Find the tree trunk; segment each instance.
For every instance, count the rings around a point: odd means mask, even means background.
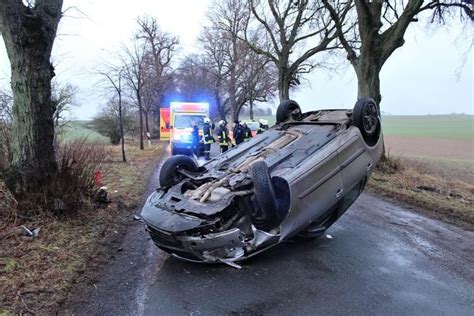
[[[148,111],[144,111],[145,125],[146,132],[150,133],[148,132],[150,132],[149,126],[149,122]]]
[[[57,26],[61,17],[62,0],[36,4],[34,8],[28,8],[19,1],[1,1],[0,6],[0,27],[7,51],[11,66],[11,86],[14,98],[12,133],[12,159],[7,182],[11,190],[18,194],[32,192],[46,192],[46,187],[53,178],[57,169],[54,146],[54,104],[51,97],[51,80],[54,75],[54,69],[50,62],[51,51],[56,34]]]
[[[355,67],[355,71],[357,76],[358,82],[358,98],[365,97],[372,97],[380,108],[381,97],[380,88],[380,77],[379,79],[380,71],[380,67],[377,66],[376,63],[370,62],[366,62],[360,61]]]
[[[220,98],[218,90],[216,90],[214,91],[214,95],[216,106],[217,110],[218,108],[218,113],[221,120],[225,120],[225,112],[222,107],[222,105],[221,98]]]
[[[280,102],[285,100],[289,100],[289,95],[290,79],[284,69],[280,69],[279,72],[278,86]]]
[[[144,150],[143,133],[144,133],[143,122],[143,111],[142,106],[141,95],[139,90],[137,90],[136,93],[137,100],[138,104],[139,114],[139,132],[140,150]]]
[[[123,124],[122,104],[121,92],[119,94],[119,124],[121,140],[121,144],[122,158],[123,162],[126,162],[125,145],[124,137]]]
[[[254,101],[250,100],[249,107],[249,112],[250,120],[254,120],[254,115],[253,102]]]
[[[232,119],[233,123],[234,121],[238,121],[239,120],[239,116],[241,108],[242,107],[239,107],[233,111],[232,114]]]
[[[141,105],[139,105],[139,118],[140,134],[139,138],[140,142],[140,150],[144,150],[144,146],[143,135],[144,131],[143,124],[143,113]]]
[[[159,139],[161,139],[161,127],[160,129],[161,112],[160,114],[161,105],[163,102],[163,96],[161,95],[159,99],[159,103],[156,110],[155,122],[154,123],[157,128],[156,127],[157,133],[158,140]]]

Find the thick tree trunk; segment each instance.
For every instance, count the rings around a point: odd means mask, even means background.
[[[235,109],[232,113],[232,120],[233,122],[239,120],[239,116],[241,108],[240,106],[239,108]]]
[[[380,68],[373,62],[364,62],[360,61],[355,67],[355,71],[357,76],[358,82],[358,98],[365,97],[372,97],[376,102],[380,108],[381,97],[380,86],[380,77],[379,79],[380,72]]]
[[[279,72],[278,86],[280,102],[285,100],[289,100],[290,99],[289,92],[290,83],[290,79],[288,75],[284,70],[285,69],[280,69]]]
[[[28,8],[19,1],[6,1],[0,3],[0,27],[10,61],[11,67],[11,86],[14,98],[12,134],[12,158],[8,180],[9,187],[18,194],[30,192],[44,192],[48,184],[53,178],[57,168],[54,146],[54,104],[51,97],[51,80],[54,75],[54,69],[50,62],[50,56],[58,24],[61,16],[62,0],[57,0],[46,3],[37,3],[34,8]]]
[[[225,120],[225,111],[223,111],[223,108],[221,98],[220,98],[218,90],[215,90],[214,92],[214,96],[216,107],[218,111],[218,114],[221,120]]]

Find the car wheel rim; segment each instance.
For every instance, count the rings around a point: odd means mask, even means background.
[[[377,127],[378,120],[377,111],[375,104],[371,103],[366,106],[364,110],[363,121],[363,126],[364,130],[367,134],[371,134],[374,133]]]

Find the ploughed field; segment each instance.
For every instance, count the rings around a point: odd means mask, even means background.
[[[383,116],[382,123],[387,151],[392,154],[409,157],[429,158],[439,160],[453,160],[474,161],[474,116],[470,115],[428,115],[424,116]]]

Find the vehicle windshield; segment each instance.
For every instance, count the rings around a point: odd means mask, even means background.
[[[193,127],[192,123],[195,122],[201,130],[203,128],[204,120],[205,116],[201,115],[198,115],[188,114],[186,115],[176,115],[175,118],[175,122],[174,126],[177,128],[191,128]]]

